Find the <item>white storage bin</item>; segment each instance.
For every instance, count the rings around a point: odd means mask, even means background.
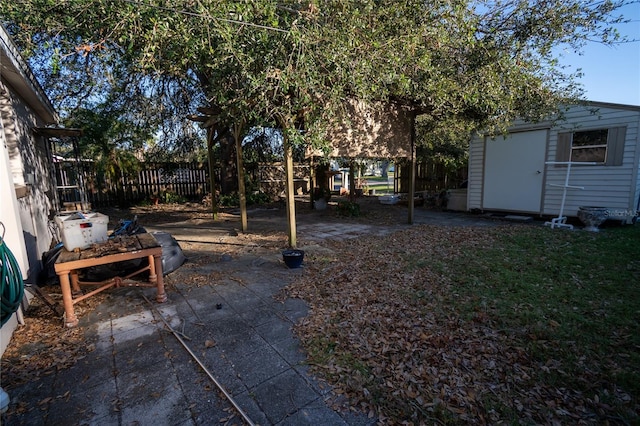
[[[67,215],[61,215],[55,216],[55,221],[58,227],[63,244],[65,248],[70,251],[89,248],[92,244],[105,242],[107,240],[108,216],[98,213],[78,213]]]

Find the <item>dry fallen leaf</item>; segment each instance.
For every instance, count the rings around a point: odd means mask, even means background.
[[[458,297],[454,283],[440,271],[448,269],[447,260],[466,250],[474,250],[491,245],[493,236],[487,229],[469,228],[448,228],[424,225],[414,227],[386,236],[383,245],[378,237],[367,237],[337,242],[327,241],[322,244],[336,252],[336,256],[330,265],[315,265],[309,262],[305,265],[305,274],[285,289],[286,296],[303,298],[310,306],[310,314],[296,325],[295,329],[302,342],[327,342],[322,358],[309,360],[314,372],[328,381],[337,400],[346,396],[350,407],[360,407],[368,416],[374,411],[379,418],[398,423],[405,419],[415,419],[411,423],[432,423],[433,413],[448,412],[440,418],[450,416],[465,424],[494,424],[507,421],[501,412],[491,407],[495,404],[513,413],[525,423],[558,424],[574,423],[579,419],[591,422],[595,413],[585,406],[586,400],[581,392],[550,387],[532,380],[541,371],[562,376],[568,375],[557,360],[541,363],[537,362],[505,332],[495,328],[490,311],[479,311],[466,320],[447,306],[446,297]],[[536,332],[531,336],[539,346],[549,347],[554,341]],[[561,327],[557,321],[549,320],[549,328]],[[429,267],[430,259],[438,259],[437,268]],[[584,371],[582,380],[589,381],[589,371]],[[505,226],[499,232],[511,232],[511,227]],[[606,410],[603,406],[595,401],[598,410]],[[527,310],[523,304],[516,309]]]
[[[402,231],[386,235],[340,240],[312,241],[331,255],[307,254],[302,272],[280,297],[281,301],[289,297],[303,298],[310,306],[310,313],[295,326],[302,343],[313,339],[327,342],[326,359],[309,361],[315,373],[335,391],[326,403],[337,409],[358,410],[382,424],[431,424],[444,417],[457,424],[495,424],[521,421],[525,424],[594,424],[596,414],[615,422],[619,415],[602,402],[613,398],[626,402],[640,414],[636,396],[625,389],[615,389],[606,395],[607,385],[587,367],[592,360],[584,359],[584,367],[577,374],[554,360],[537,361],[503,329],[494,324],[490,310],[480,309],[468,318],[462,318],[446,304],[447,296],[459,297],[456,287],[447,276],[453,273],[449,262],[464,252],[482,250],[492,244],[492,233],[484,228],[451,228],[423,225],[407,227],[398,225],[405,222],[406,210],[386,205],[358,219],[322,215],[322,222],[358,223],[396,227]],[[96,349],[85,341],[80,329],[63,331],[61,318],[52,316],[49,308],[36,306],[27,316],[27,324],[16,332],[2,359],[2,379],[16,383],[32,380],[68,367],[83,355],[83,348]],[[166,277],[165,283],[168,289],[179,284],[187,296],[190,287],[197,288],[223,282],[229,274],[218,271],[201,274],[195,267],[215,264],[223,253],[234,258],[241,254],[262,252],[272,254],[288,242],[285,232],[253,228],[253,233],[221,236],[212,253],[210,244],[201,250],[194,241],[184,245],[190,251],[186,265]],[[604,386],[602,394],[585,395],[568,387],[552,387],[534,381],[539,372],[562,378],[576,374],[573,379]],[[155,208],[147,211],[135,211],[141,224],[158,222],[157,217],[175,221],[176,214]],[[99,294],[75,306],[79,315],[92,311],[101,299]],[[547,347],[554,344],[552,336],[525,330],[536,344]],[[190,208],[187,219],[208,220],[210,211]],[[621,330],[618,339],[624,341],[630,338],[630,330]],[[220,222],[236,220],[227,214],[220,213]],[[299,209],[296,214],[315,214],[311,209]],[[212,340],[205,340],[205,350],[217,344]],[[214,390],[210,384],[198,382],[206,391]],[[561,324],[551,319],[547,326],[557,328]],[[52,293],[51,298],[61,303],[61,295]],[[511,227],[503,226],[499,232],[511,232]],[[307,243],[302,235],[298,242],[302,247]],[[522,311],[529,308],[523,304],[514,308]],[[352,363],[339,362],[341,357],[350,359]],[[43,400],[40,405],[46,410],[48,401]],[[609,371],[616,371],[616,365],[610,364]],[[500,409],[512,416],[506,419]],[[19,404],[16,410],[29,409]]]

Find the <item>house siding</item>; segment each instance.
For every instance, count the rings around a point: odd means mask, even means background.
[[[47,193],[52,187],[48,170],[50,162],[50,154],[45,140],[34,134],[33,128],[57,123],[57,116],[45,94],[2,25],[0,24],[0,113],[0,197],[3,201],[0,211],[0,222],[5,223],[7,243],[20,267],[23,279],[34,283],[41,268],[41,253],[49,249],[52,236],[48,226],[50,203]],[[20,309],[16,314],[11,316],[0,331],[0,355],[4,352],[18,323],[20,316]],[[22,307],[28,307],[32,294],[26,291]]]
[[[631,201],[632,209],[634,209],[636,215],[640,215],[640,133],[637,137],[638,139],[637,143],[638,149],[636,153],[635,165],[635,169],[637,172],[635,176],[635,180],[634,185],[636,189],[632,196],[633,197]],[[637,126],[640,128],[640,119]]]
[[[549,131],[546,162],[560,161],[557,155],[558,133],[606,128],[625,127],[626,132],[622,162],[620,166],[590,165],[572,166],[569,185],[582,187],[585,189],[568,189],[565,201],[564,214],[568,216],[576,216],[580,206],[600,206],[632,212],[637,209],[640,196],[640,107],[590,102],[584,105],[571,106],[564,112],[563,120],[552,125],[548,123],[533,125],[518,121],[510,128],[510,132],[531,130],[548,127]],[[481,135],[474,135],[470,143],[469,160],[468,209],[483,209],[484,157],[485,138]],[[545,170],[542,205],[541,212],[529,212],[556,217],[560,211],[563,189],[552,185],[564,185],[566,174],[566,166],[547,165]]]
[[[28,282],[34,282],[41,268],[40,254],[49,250],[52,239],[52,235],[48,226],[48,221],[52,205],[48,195],[52,186],[50,180],[48,152],[45,140],[41,137],[34,135],[33,127],[45,126],[46,122],[38,116],[18,93],[9,86],[3,85],[0,89],[0,111],[2,119],[6,144],[9,155],[10,168],[14,185],[22,186],[27,188],[26,194],[17,199],[26,247],[29,267],[26,273]],[[27,176],[33,176],[33,181],[27,181]]]

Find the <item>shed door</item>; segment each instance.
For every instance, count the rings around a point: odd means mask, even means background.
[[[493,209],[534,213],[540,213],[543,186],[544,166],[547,137],[548,130],[544,129],[510,134],[506,139],[500,136],[495,139],[486,138],[483,196],[483,208],[489,210]]]

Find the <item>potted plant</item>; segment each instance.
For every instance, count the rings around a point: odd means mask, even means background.
[[[304,259],[304,251],[296,249],[287,249],[282,252],[283,259],[287,267],[292,269],[297,268],[301,266]]]

